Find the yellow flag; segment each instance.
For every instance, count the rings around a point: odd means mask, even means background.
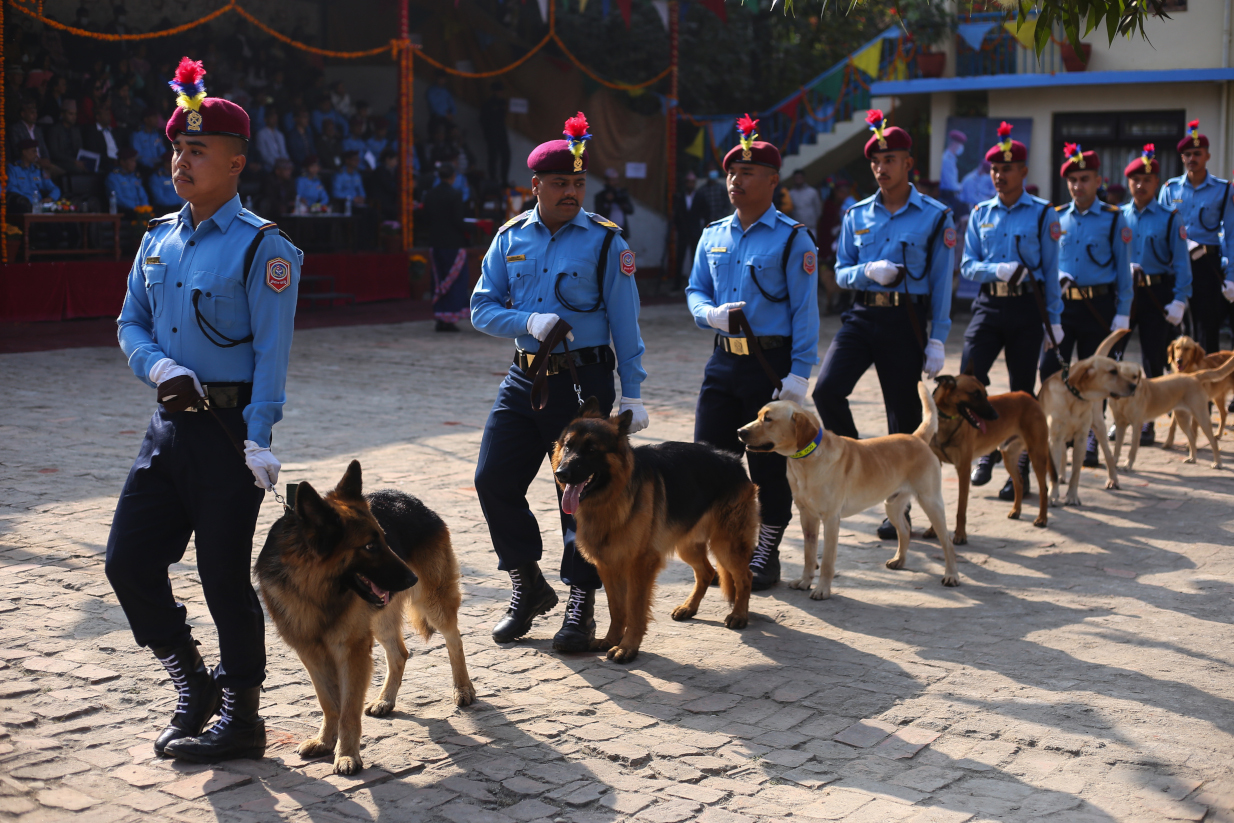
[[[689,146],[685,149],[685,153],[696,157],[701,160],[704,158],[704,146],[705,128],[699,128],[695,138]]]
[[[1017,20],[1008,21],[1004,26],[1020,43],[1024,47],[1030,49],[1034,48],[1035,27],[1038,19],[1034,17],[1025,21],[1020,27]]]
[[[895,81],[907,79],[908,75],[906,61],[898,56],[889,67],[883,79]]]
[[[881,56],[883,40],[880,38],[858,54],[852,56],[851,61],[853,65],[871,77],[877,77]]]

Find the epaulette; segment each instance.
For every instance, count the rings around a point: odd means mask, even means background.
[[[512,218],[505,223],[497,230],[497,234],[500,234],[512,227],[519,222],[525,219],[530,212],[530,209]]]
[[[592,221],[610,230],[619,232],[622,230],[619,225],[598,214],[589,212],[588,215]]]
[[[731,215],[727,215],[708,224],[706,228],[717,226],[731,219]]]
[[[147,230],[152,229],[158,225],[168,223],[178,218],[179,212],[174,212],[157,218],[150,219],[147,223]]]
[[[237,218],[243,222],[261,231],[270,228],[277,228],[277,224],[267,220],[243,208],[237,214]]]
[[[1070,204],[1063,204],[1054,206],[1054,210],[1061,213],[1068,208]]]
[[[1047,206],[1051,205],[1049,201],[1036,195],[1029,194],[1029,197],[1036,203],[1040,205]]]
[[[1118,206],[1110,204],[1106,204],[1103,208],[1104,211],[1118,213],[1122,211]]]
[[[867,204],[873,202],[877,194],[873,194],[865,198],[856,202],[852,208],[856,208],[858,206],[862,206]]]
[[[924,201],[941,210],[947,212],[951,211],[950,207],[938,200],[927,195],[922,194],[921,196]]]

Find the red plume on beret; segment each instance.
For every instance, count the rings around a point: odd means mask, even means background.
[[[1006,138],[1010,135],[1013,129],[1012,125],[1002,120],[997,130],[998,137]]]
[[[184,55],[181,60],[169,85],[177,94],[176,103],[180,108],[198,111],[206,95],[203,79],[206,73],[202,62],[193,60]]]
[[[593,136],[588,133],[588,123],[584,114],[580,111],[573,117],[569,118],[565,121],[563,133],[571,153],[576,157],[580,157],[585,149],[586,143]]]
[[[751,119],[747,112],[743,117],[738,118],[737,123],[737,127],[740,134],[739,140],[742,146],[746,151],[750,150],[753,143],[758,137],[756,131],[759,119]]]

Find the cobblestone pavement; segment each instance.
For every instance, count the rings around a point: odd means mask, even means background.
[[[716,589],[691,623],[673,623],[667,613],[684,595],[689,569],[675,560],[661,578],[652,628],[634,665],[618,666],[598,655],[558,656],[549,649],[561,609],[539,621],[526,642],[498,648],[488,636],[508,597],[471,484],[480,432],[512,346],[471,332],[444,338],[427,323],[309,330],[296,334],[286,418],[275,434],[286,480],[332,486],[353,456],[362,459],[369,488],[390,485],[420,496],[449,522],[463,566],[465,648],[480,698],[472,708],[454,708],[444,647],[414,640],[399,708],[391,718],[364,718],[365,771],[353,778],[333,777],[329,761],[302,762],[293,747],[314,728],[317,709],[307,675],[267,625],[270,661],[263,706],[272,742],[266,759],[204,768],[153,759],[150,743],[175,703],[168,681],[149,652],[136,648],[102,570],[102,555],[112,511],[152,405],[151,392],[133,379],[116,347],[0,356],[0,711],[0,818],[28,821],[249,820],[614,821],[735,823],[783,818],[858,821],[1234,821],[1234,681],[1229,626],[1234,569],[1229,554],[1231,475],[1150,447],[1118,492],[1105,491],[1103,471],[1085,470],[1081,508],[1054,509],[1047,531],[1004,517],[1009,505],[994,499],[1005,474],[974,494],[958,589],[942,589],[938,543],[914,539],[905,571],[883,568],[892,547],[874,539],[875,509],[844,521],[835,597],[819,602],[783,586],[753,596],[748,629],[727,631]],[[678,304],[644,311],[651,427],[635,440],[691,439],[694,398],[711,344]],[[172,573],[210,661],[218,655],[191,551]],[[867,436],[885,433],[873,372],[854,395],[858,423]],[[549,545],[558,545],[554,494],[546,465],[531,494]],[[801,538],[794,523],[784,546],[786,579],[799,574]],[[258,528],[258,546],[278,507],[269,499]],[[947,359],[958,367],[961,317]],[[955,471],[944,467],[949,502],[955,499]],[[837,326],[827,319],[824,345]]]

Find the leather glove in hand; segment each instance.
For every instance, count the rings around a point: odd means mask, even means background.
[[[944,348],[942,343],[935,339],[930,339],[927,343],[925,350],[925,361],[923,369],[924,373],[931,379],[937,376],[941,371],[944,365]]]
[[[163,405],[165,410],[172,413],[182,411],[196,404],[205,394],[202,385],[193,371],[179,365],[169,358],[163,358],[153,364],[148,374],[149,381],[156,385],[158,402]]]
[[[558,315],[553,313],[533,313],[528,317],[527,331],[540,342],[544,342],[560,319]],[[573,343],[574,337],[573,333],[569,332],[565,338]]]
[[[878,260],[866,264],[864,273],[867,278],[883,286],[887,286],[894,282],[899,274],[897,266],[889,260]]]
[[[730,333],[730,322],[729,315],[731,310],[745,307],[746,303],[743,301],[727,303],[708,309],[706,313],[706,322],[712,327],[724,333]]]
[[[249,440],[244,440],[244,455],[246,464],[255,477],[255,485],[260,488],[273,491],[282,465],[273,455],[268,447],[261,447],[256,442]]]
[[[808,390],[808,380],[798,375],[791,373],[782,379],[782,388],[774,391],[772,400],[790,401],[799,404],[803,404]]]
[[[628,431],[632,434],[643,430],[647,428],[649,424],[649,417],[640,398],[628,398],[624,397],[620,397],[619,414],[628,410],[632,411],[632,420]]]

